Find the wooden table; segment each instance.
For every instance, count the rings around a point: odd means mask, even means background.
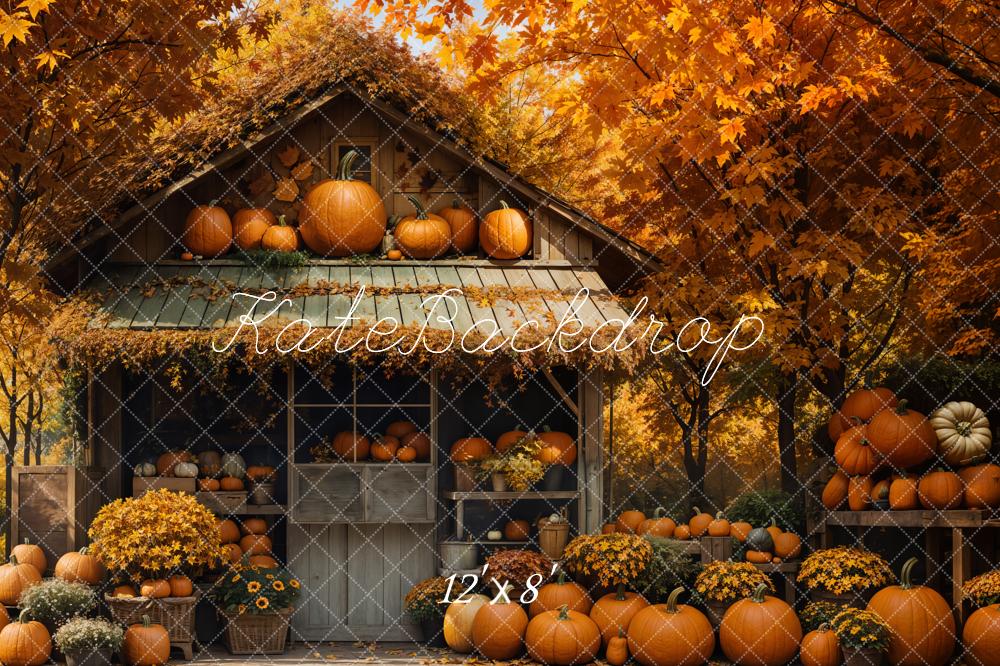
[[[966,531],[1000,527],[1000,518],[993,517],[981,510],[964,509],[941,511],[922,510],[902,511],[827,511],[821,520],[822,546],[827,547],[832,545],[832,533],[827,527],[852,528],[862,536],[864,528],[918,529],[923,531],[926,557],[927,584],[933,586],[940,580],[940,564],[943,555],[942,538],[944,530],[950,530],[952,542],[952,599],[956,620],[960,623],[964,619],[962,586],[971,574],[971,549]]]

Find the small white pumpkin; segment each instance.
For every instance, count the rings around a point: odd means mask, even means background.
[[[487,534],[487,539],[490,541],[500,541],[503,536],[502,532],[499,530],[490,530]]]
[[[983,411],[970,402],[963,401],[947,403],[931,414],[930,423],[936,434],[942,456],[947,463],[955,466],[972,464],[986,458],[992,444],[992,435],[989,422]]]
[[[189,462],[179,462],[174,467],[174,476],[180,478],[193,478],[198,477],[199,469],[197,464]]]
[[[134,471],[135,476],[140,477],[151,477],[156,475],[156,469],[155,464],[148,462],[143,462],[135,466]]]
[[[547,522],[550,524],[559,524],[565,521],[559,513],[553,513],[548,517]]]
[[[244,459],[241,455],[233,453],[224,453],[221,459],[222,463],[221,470],[223,476],[229,476],[241,479],[245,477],[246,471],[246,464]]]

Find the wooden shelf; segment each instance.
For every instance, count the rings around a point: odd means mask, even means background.
[[[995,525],[996,521],[989,520],[990,515],[981,510],[938,510],[882,511],[830,511],[825,514],[826,526],[853,527],[923,528],[971,528]]]
[[[565,491],[526,491],[522,492],[514,491],[497,492],[491,491],[445,491],[441,494],[443,499],[454,501],[481,501],[504,500],[531,500],[564,499],[569,500],[579,498],[582,492],[576,490],[569,490]]]
[[[244,504],[232,510],[222,511],[213,511],[219,515],[284,515],[287,509],[285,505],[272,504],[264,505],[258,505]]]
[[[354,409],[355,407],[360,409],[367,408],[377,408],[390,409],[394,408],[409,409],[428,409],[432,406],[428,403],[325,403],[294,403],[293,408],[335,408]]]

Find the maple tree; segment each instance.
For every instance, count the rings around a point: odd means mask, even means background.
[[[911,50],[901,35],[853,14],[848,5],[811,0],[688,4],[680,0],[640,3],[497,0],[478,12],[467,0],[358,0],[357,6],[380,12],[402,32],[438,40],[445,57],[464,63],[466,89],[488,100],[496,96],[497,84],[531,67],[546,67],[568,84],[544,101],[548,112],[589,128],[595,142],[612,134],[621,150],[608,158],[596,178],[613,180],[615,191],[591,211],[655,251],[667,270],[644,288],[657,311],[680,323],[692,312],[727,322],[734,310],[760,315],[768,330],[758,358],[771,369],[751,379],[774,403],[783,489],[799,492],[797,453],[808,445],[797,427],[798,408],[816,391],[835,407],[895,344],[973,354],[992,339],[993,312],[983,311],[984,295],[1000,281],[995,261],[996,188],[969,188],[969,184],[996,182],[996,99],[954,67],[944,71],[936,54]],[[990,14],[962,44],[980,47],[991,45],[999,27],[995,10],[979,4],[966,12]],[[989,78],[992,60],[966,64]],[[949,30],[962,30],[962,15],[948,22]],[[930,13],[947,10],[949,3],[931,3]],[[907,10],[899,6],[892,16],[900,21]]]

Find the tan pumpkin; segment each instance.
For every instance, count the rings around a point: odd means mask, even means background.
[[[528,609],[529,617],[533,617],[543,612],[557,610],[564,606],[570,610],[588,614],[592,608],[593,602],[588,592],[581,585],[566,579],[565,571],[560,570],[556,581],[544,585],[539,589],[535,600],[530,604]]]
[[[919,504],[917,481],[915,479],[902,475],[892,480],[889,487],[889,493],[888,498],[890,509],[895,510],[913,510],[918,508]]]
[[[680,594],[685,590],[679,586],[669,595],[666,603],[647,607],[639,611],[629,623],[627,634],[629,651],[635,660],[644,666],[697,666],[708,663],[715,647],[714,630],[705,615],[694,607],[677,603]]]
[[[12,549],[11,554],[19,563],[32,565],[38,570],[39,574],[44,575],[47,567],[47,559],[45,553],[41,547],[35,544],[31,544],[26,537],[22,543],[17,545]]]
[[[77,582],[95,585],[103,580],[106,572],[104,567],[98,559],[89,553],[88,548],[84,547],[77,551],[70,551],[61,556],[55,566],[55,577],[71,582]]]
[[[993,464],[982,464],[961,469],[958,473],[965,484],[964,502],[966,507],[974,509],[993,509],[1000,508],[1000,466]]]
[[[643,512],[636,510],[626,510],[620,514],[616,521],[616,532],[623,533],[636,534],[642,523],[647,519]]]
[[[959,476],[953,472],[942,470],[937,470],[924,475],[919,481],[917,491],[920,504],[925,508],[930,509],[945,510],[957,508],[961,506],[964,494],[964,484]]]
[[[139,592],[140,596],[151,599],[166,598],[171,596],[171,587],[169,581],[162,579],[145,579],[140,585]]]
[[[829,625],[823,624],[817,629],[809,632],[803,637],[800,647],[800,660],[803,666],[837,666],[841,663],[843,656],[838,638],[835,632],[830,629]]]
[[[262,240],[265,233],[269,228],[277,223],[275,216],[269,210],[262,208],[244,208],[237,211],[232,217],[233,233],[233,242],[241,249],[247,251],[260,249]]]
[[[499,661],[513,659],[523,652],[523,639],[529,620],[527,614],[519,604],[501,601],[483,604],[479,609],[472,624],[472,638],[476,651],[486,658]]]
[[[5,625],[0,631],[0,662],[7,666],[40,666],[48,662],[52,651],[52,643],[50,634],[44,625],[38,621],[30,620],[28,613],[22,611],[17,621]]]
[[[143,615],[141,624],[133,624],[126,629],[122,649],[122,656],[126,664],[130,666],[163,666],[168,661],[170,652],[170,643],[168,631],[161,625],[152,623],[148,615]]]
[[[331,447],[338,456],[344,460],[350,462],[356,462],[365,460],[369,458],[370,448],[370,444],[367,437],[351,431],[343,431],[336,434],[332,441]]]
[[[824,507],[831,511],[841,508],[847,499],[849,487],[849,478],[842,470],[838,469],[830,479],[825,486],[822,495],[821,500]]]
[[[445,641],[449,648],[457,653],[468,654],[474,650],[474,645],[472,641],[472,627],[477,613],[482,606],[489,603],[490,599],[484,595],[478,594],[472,594],[465,597],[469,603],[451,603],[446,610],[443,622],[443,632]]]
[[[265,231],[261,240],[261,249],[280,252],[294,252],[299,250],[301,246],[301,238],[298,230],[295,228],[286,224],[284,214],[278,218],[277,224],[274,224]]]
[[[387,217],[382,200],[378,192],[367,183],[352,179],[353,166],[359,154],[352,149],[341,158],[336,179],[325,180],[318,183],[304,197],[299,222],[299,230],[306,246],[318,255],[337,257],[369,253],[379,247],[385,234]]]
[[[441,209],[437,214],[449,224],[451,236],[451,245],[454,250],[464,254],[474,251],[477,245],[478,237],[478,224],[475,212],[469,207],[463,204],[457,198],[452,201],[451,205]]]
[[[537,662],[551,666],[573,666],[590,663],[596,658],[601,648],[601,636],[595,623],[585,614],[564,607],[558,610],[546,611],[530,619],[525,632],[524,641],[529,657]]]
[[[41,582],[42,578],[36,567],[30,564],[18,562],[17,557],[12,554],[8,562],[0,567],[0,603],[9,606],[16,606],[23,591]]]
[[[982,461],[987,457],[992,445],[992,434],[989,422],[984,412],[971,402],[948,402],[931,414],[930,423],[935,432],[940,452],[946,463],[953,466],[961,466],[973,464]]]
[[[517,259],[529,252],[532,246],[532,223],[529,217],[521,210],[508,207],[506,203],[501,201],[501,208],[488,213],[481,222],[479,231],[480,243],[485,253],[489,256],[496,259]]]
[[[933,457],[937,451],[937,437],[927,418],[923,415],[906,407],[906,400],[900,400],[896,408],[879,411],[867,426],[867,438],[873,448],[888,462],[899,469],[905,469],[922,463]]]
[[[446,253],[451,246],[451,227],[445,219],[433,213],[427,212],[423,204],[413,195],[405,195],[415,209],[415,214],[404,217],[397,223],[393,232],[396,246],[405,256],[415,259],[432,259]]]
[[[752,597],[738,600],[725,612],[719,627],[719,639],[723,652],[730,661],[745,666],[780,666],[790,661],[797,653],[802,636],[802,628],[794,609],[781,599],[766,595],[767,584],[761,583],[756,589]]]
[[[627,631],[632,618],[640,611],[650,605],[643,596],[634,592],[626,592],[624,586],[620,585],[616,591],[603,596],[595,602],[590,613],[590,617],[597,625],[601,633],[602,641],[605,646],[613,637],[617,636],[620,630]]]
[[[186,217],[181,238],[181,242],[192,254],[207,257],[216,257],[226,253],[229,249],[233,239],[233,226],[229,216],[225,210],[213,204],[195,206]]]

